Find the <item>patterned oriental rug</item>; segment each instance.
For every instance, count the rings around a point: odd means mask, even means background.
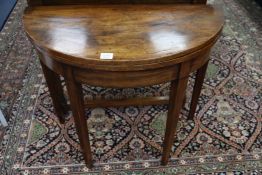
[[[159,165],[167,112],[167,106],[134,106],[119,108],[105,108],[87,109],[86,114],[95,165],[93,169],[85,168],[73,119],[70,112],[65,125],[61,125],[56,118],[52,104],[36,54],[24,33],[21,22],[21,15],[26,4],[25,0],[19,0],[0,36],[1,55],[7,62],[14,61],[13,66],[4,67],[4,61],[1,70],[11,70],[10,74],[5,73],[0,75],[4,81],[4,76],[20,74],[16,83],[21,85],[20,90],[15,93],[19,86],[12,86],[12,81],[5,83],[2,93],[6,99],[12,100],[0,103],[5,110],[10,109],[10,117],[9,126],[2,134],[0,156],[0,174],[21,174],[25,175],[60,174],[114,174],[131,175],[156,174],[262,174],[262,134],[261,130],[262,100],[262,18],[262,9],[254,1],[242,0],[231,0],[209,1],[209,3],[219,3],[224,6],[226,19],[223,33],[212,52],[204,85],[199,102],[196,116],[193,121],[187,119],[190,98],[187,98],[186,104],[181,113],[175,141],[172,148],[172,158],[168,166],[163,167]],[[96,87],[84,86],[85,98],[90,99],[106,98],[111,99],[130,98],[136,96],[144,96],[167,95],[169,91],[169,83],[150,87],[130,89],[107,89]],[[194,80],[193,74],[188,84],[187,97],[190,97]],[[22,69],[27,71],[21,73]]]

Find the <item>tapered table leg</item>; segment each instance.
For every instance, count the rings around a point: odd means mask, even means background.
[[[64,96],[63,90],[61,82],[59,75],[54,72],[48,68],[45,64],[40,61],[42,68],[46,81],[54,107],[55,111],[56,114],[59,119],[60,123],[64,123],[65,121],[65,115],[67,114],[68,110],[68,108],[66,100]]]
[[[166,124],[166,128],[164,141],[163,152],[161,163],[162,165],[166,165],[168,162],[169,157],[174,140],[175,136],[176,128],[179,118],[179,115],[182,107],[185,94],[188,80],[188,76],[187,78],[178,79],[171,82],[170,97],[168,112],[168,114]]]
[[[92,166],[92,160],[91,149],[89,140],[87,122],[85,118],[84,105],[84,97],[82,93],[82,88],[81,84],[75,81],[72,69],[69,66],[65,71],[65,80],[68,93],[70,101],[70,104],[72,111],[76,127],[77,132],[80,142],[81,147],[83,152],[84,158],[86,164],[90,169]]]
[[[195,114],[196,108],[201,91],[203,84],[206,72],[208,65],[208,61],[207,63],[203,65],[200,69],[197,70],[195,80],[193,91],[191,102],[189,114],[188,119],[192,120]]]

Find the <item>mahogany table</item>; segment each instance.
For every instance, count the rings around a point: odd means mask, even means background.
[[[207,67],[210,50],[218,38],[223,26],[223,14],[220,8],[209,5],[98,5],[64,6],[40,6],[27,9],[24,15],[23,20],[26,33],[34,45],[40,56],[40,60],[54,106],[61,123],[65,122],[64,116],[67,110],[64,96],[59,75],[63,76],[65,80],[71,107],[85,161],[88,167],[92,167],[92,157],[89,140],[87,123],[84,114],[84,107],[136,105],[169,104],[162,158],[161,162],[163,166],[167,164],[173,142],[180,111],[182,107],[189,75],[192,72],[197,71],[190,110],[189,119],[193,118]],[[81,84],[85,83],[89,85],[116,88],[124,88],[139,87],[159,84],[171,81],[170,93],[169,97],[160,97],[140,98],[110,101],[100,100],[84,102]]]

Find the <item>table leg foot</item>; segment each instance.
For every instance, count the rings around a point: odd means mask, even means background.
[[[163,153],[161,161],[161,165],[166,165],[168,162],[172,146],[174,141],[176,129],[177,124],[179,119],[179,115],[182,107],[185,94],[188,80],[188,76],[184,78],[172,81],[171,85],[170,94],[170,99],[169,103],[168,114],[166,124],[165,138],[164,139]]]
[[[201,68],[197,70],[196,75],[195,82],[193,90],[192,98],[190,108],[188,119],[191,120],[193,120],[195,113],[198,101],[200,95],[204,80],[206,72],[208,66],[208,62],[204,64]]]

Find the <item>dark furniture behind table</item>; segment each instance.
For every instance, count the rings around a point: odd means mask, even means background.
[[[257,3],[261,6],[262,6],[262,0],[256,0]]]

